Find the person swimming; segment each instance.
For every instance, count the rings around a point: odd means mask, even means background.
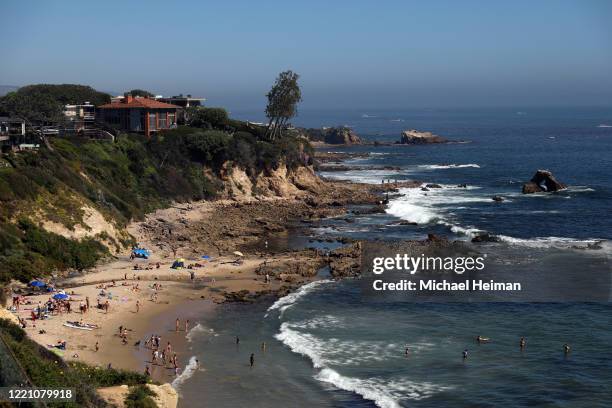
[[[519,344],[520,345],[520,349],[523,350],[526,346],[526,339],[523,337],[521,337]]]
[[[467,348],[462,352],[462,356],[465,361],[468,357],[468,350]]]
[[[479,335],[476,337],[476,341],[479,343],[488,342],[491,340],[489,338],[485,338]]]
[[[571,346],[570,348],[569,344],[565,343],[563,346],[564,352],[565,355],[569,354],[571,350]]]

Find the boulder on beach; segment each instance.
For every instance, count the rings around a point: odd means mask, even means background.
[[[445,143],[448,141],[444,138],[429,132],[423,132],[412,129],[410,130],[406,130],[402,132],[400,141],[398,142],[401,144],[426,144],[441,143]]]
[[[546,170],[537,170],[530,182],[524,184],[522,188],[522,194],[528,194],[540,192],[553,192],[565,189],[567,187],[558,181],[556,179],[550,171]]]

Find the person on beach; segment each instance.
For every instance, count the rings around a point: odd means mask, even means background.
[[[526,341],[525,337],[521,337],[519,344],[520,345],[520,349],[523,350],[525,349],[526,345]]]
[[[188,318],[185,322],[185,332],[187,333],[189,330],[189,320]]]
[[[238,336],[236,338],[236,345],[238,346],[240,342],[240,340]]]
[[[178,332],[179,330],[180,321],[178,317],[177,318],[175,324],[175,332]]]
[[[100,343],[96,342],[94,348],[96,353],[97,352],[99,351],[99,344]]]
[[[169,342],[167,342],[166,351],[169,355],[171,353],[172,349],[171,343]]]
[[[136,302],[136,311],[138,314],[140,307],[140,303],[138,299]]]
[[[151,375],[150,369],[148,365],[145,366],[145,370],[144,372],[145,376],[150,377]]]
[[[463,360],[466,360],[468,357],[468,350],[467,348],[465,349],[464,350],[462,354]]]
[[[254,364],[254,353],[251,353],[250,358],[250,367],[253,368]]]

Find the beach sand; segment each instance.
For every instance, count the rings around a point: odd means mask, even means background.
[[[190,319],[192,328],[205,313],[214,313],[215,305],[225,301],[253,301],[260,296],[282,296],[303,284],[316,280],[319,269],[329,261],[317,251],[308,249],[298,251],[287,248],[268,248],[267,240],[292,235],[291,224],[345,214],[347,205],[352,203],[378,205],[380,191],[373,191],[376,187],[349,183],[325,182],[318,185],[322,190],[315,196],[305,193],[299,196],[238,200],[204,201],[170,206],[147,215],[143,221],[131,223],[127,229],[140,246],[151,251],[150,259],[130,259],[130,249],[117,254],[114,259],[82,274],[56,278],[55,287],[69,293],[72,312],[33,322],[29,319],[31,311],[39,303],[44,304],[51,294],[27,296],[28,304],[21,305],[18,315],[27,319],[26,333],[43,346],[52,348],[67,361],[81,361],[97,366],[108,366],[142,372],[149,364],[153,379],[163,383],[172,381],[176,376],[173,369],[151,364],[151,350],[144,347],[145,340],[153,334],[161,335],[163,347],[170,340],[182,370],[189,359],[187,333],[184,327],[185,320]],[[91,331],[63,326],[68,321],[78,321],[99,326]],[[195,265],[192,269],[172,269],[171,265],[176,258],[184,258],[186,265]],[[128,329],[127,344],[123,344],[119,334],[120,325]],[[89,297],[90,309],[82,315],[79,311],[79,305]],[[108,312],[96,307],[99,298],[101,303],[108,301],[110,306]],[[59,341],[66,341],[66,351],[53,348]],[[179,332],[174,330],[176,318],[181,320]],[[153,290],[153,284],[161,284],[161,290]],[[244,252],[243,256],[235,255],[236,251]],[[141,309],[135,311],[137,300]],[[205,261],[202,255],[207,255],[211,258]],[[264,281],[267,273],[271,282]],[[100,350],[94,350],[97,342]],[[151,297],[156,291],[157,299]]]

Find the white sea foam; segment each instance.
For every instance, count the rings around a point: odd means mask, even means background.
[[[201,323],[197,323],[194,327],[190,329],[186,336],[187,341],[190,342],[199,335],[204,334],[212,335],[216,336],[216,334],[212,328],[208,328],[204,326]]]
[[[612,125],[605,124],[601,124],[596,127],[600,128],[612,128]]]
[[[340,389],[353,392],[361,396],[366,399],[373,401],[378,406],[382,408],[400,408],[398,401],[389,393],[385,391],[384,387],[377,387],[371,381],[348,377],[343,376],[332,369],[328,368],[323,368],[315,377],[318,381],[329,383]]]
[[[371,184],[379,184],[384,179],[393,178],[396,176],[407,174],[409,172],[397,170],[368,170],[352,171],[336,171],[330,172],[322,171],[318,174],[328,179],[335,180],[347,180],[360,183]]]
[[[479,168],[481,167],[477,164],[472,163],[468,164],[450,164],[444,165],[440,164],[422,165],[417,166],[424,169],[432,170],[443,169],[465,168]]]
[[[596,239],[580,239],[565,237],[538,237],[526,239],[502,235],[498,235],[497,237],[504,242],[512,245],[533,248],[555,248],[559,249],[576,248],[586,248],[590,245],[592,245],[603,242],[602,240]]]
[[[198,369],[197,357],[192,356],[182,372],[171,383],[172,387],[178,390],[183,383],[188,379],[192,377]]]
[[[319,287],[328,283],[333,282],[333,280],[318,280],[302,286],[296,291],[289,294],[279,299],[273,304],[269,307],[265,316],[267,316],[271,311],[276,310],[280,311],[279,318],[281,318],[283,314],[287,309],[291,307],[302,297],[311,292]]]
[[[299,326],[303,328],[310,326],[310,321],[294,323],[285,322],[281,326],[280,331],[275,337],[289,347],[293,352],[306,356],[311,360],[314,367],[320,369],[319,373],[314,376],[319,381],[331,384],[337,388],[355,393],[383,408],[400,406],[399,401],[406,398],[418,400],[430,396],[435,393],[449,388],[426,382],[414,382],[404,378],[394,379],[390,381],[374,378],[361,379],[341,375],[329,365],[354,365],[369,361],[382,361],[398,353],[402,345],[367,341],[342,341],[334,338],[323,340],[311,334],[295,329]],[[423,343],[422,348],[428,347],[428,343]],[[350,360],[345,356],[356,356]]]
[[[400,190],[403,196],[391,201],[386,210],[387,213],[411,222],[415,222],[418,224],[426,224],[435,222],[444,223],[448,222],[444,207],[451,206],[454,208],[459,204],[483,202],[491,202],[490,197],[480,196],[474,195],[471,191],[478,188],[470,185],[466,188],[459,188],[454,186],[442,185],[442,188],[432,188],[425,192],[419,188],[405,188]]]

